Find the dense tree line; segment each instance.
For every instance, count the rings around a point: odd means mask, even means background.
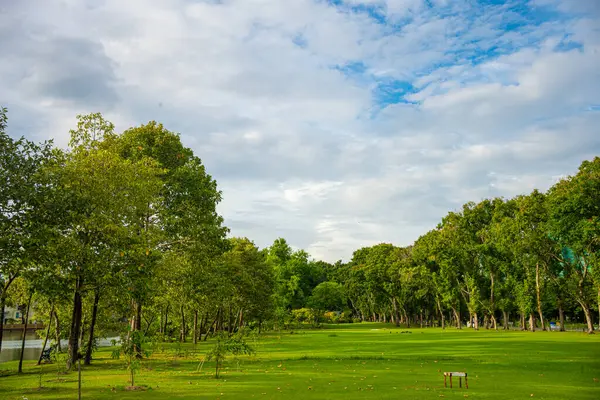
[[[37,316],[48,326],[43,335],[61,349],[60,339],[67,340],[68,366],[81,357],[90,364],[97,339],[117,332],[150,335],[162,340],[199,341],[221,332],[232,334],[244,327],[260,329],[286,326],[300,322],[318,323],[324,318],[338,322],[383,321],[406,325],[414,324],[481,328],[507,329],[512,321],[524,329],[548,329],[548,319],[558,319],[563,330],[565,318],[583,316],[589,332],[593,332],[596,305],[600,314],[599,234],[600,230],[600,158],[583,162],[576,175],[561,180],[546,193],[537,191],[510,199],[494,198],[464,205],[461,210],[448,213],[437,226],[408,247],[381,244],[356,250],[349,262],[328,263],[312,259],[304,250],[294,251],[283,238],[278,239],[268,248],[260,249],[248,238],[227,238],[228,231],[216,209],[221,197],[216,182],[206,171],[200,159],[181,143],[180,137],[154,121],[116,134],[114,126],[99,114],[79,116],[68,149],[59,149],[50,142],[40,143],[11,138],[6,132],[7,118],[5,108],[0,116],[0,339],[6,304],[28,308],[33,304]]]

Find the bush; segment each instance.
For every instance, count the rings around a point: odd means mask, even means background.
[[[312,323],[315,321],[315,317],[316,317],[315,313],[312,309],[306,308],[302,308],[300,309],[292,310],[292,320],[297,323]]]

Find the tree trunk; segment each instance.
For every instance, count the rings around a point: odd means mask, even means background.
[[[70,370],[77,362],[79,355],[79,335],[81,327],[82,317],[82,306],[81,289],[83,285],[83,279],[78,276],[74,296],[71,323],[71,327],[69,336],[68,351],[68,357],[66,365],[67,370]]]
[[[54,310],[54,304],[52,304],[50,313],[49,315],[48,324],[44,340],[43,345],[41,349],[39,358],[38,359],[37,365],[40,365],[42,360],[42,356],[45,350],[50,333]]]
[[[535,318],[534,313],[530,313],[529,318],[529,325],[531,332],[535,332],[536,328],[535,323]]]
[[[25,346],[26,338],[27,327],[29,319],[29,314],[31,302],[33,295],[33,293],[31,293],[28,300],[26,307],[26,311],[24,317],[24,322],[22,339],[21,350],[20,358],[18,368],[18,373],[22,373],[23,372],[22,367],[24,355]]]
[[[475,330],[479,330],[479,326],[478,315],[476,312],[473,314],[474,322],[474,328]]]
[[[228,329],[228,335],[231,336],[233,331],[232,327],[233,323],[232,307],[230,303],[229,305],[228,310],[228,326],[227,331]]]
[[[490,295],[490,316],[492,323],[492,328],[496,330],[497,330],[497,322],[495,316],[496,307],[495,306],[495,298],[494,293],[495,281],[493,271],[490,275],[491,284]]]
[[[135,306],[135,319],[134,330],[139,331],[141,331],[142,325],[142,306],[141,302],[136,301]]]
[[[193,337],[193,344],[195,345],[197,344],[198,332],[198,312],[196,309],[194,312],[194,318]]]
[[[96,288],[94,296],[94,300],[90,325],[88,342],[84,361],[84,365],[90,365],[91,363],[94,338],[94,334],[95,326],[97,318],[98,304],[99,304],[100,292],[99,288]]]
[[[162,308],[160,312],[159,323],[159,332],[158,330],[159,335],[163,335],[163,312]]]
[[[79,334],[79,341],[80,347],[82,347],[84,342],[85,330],[85,325],[86,321],[84,317],[82,315],[82,321]]]
[[[460,320],[460,311],[453,307],[452,306],[452,310],[456,319],[456,328],[458,329],[462,329],[461,321]]]
[[[526,327],[525,317],[525,313],[523,312],[521,312],[520,315],[520,330],[523,331],[527,330]]]
[[[540,278],[539,263],[536,263],[536,291],[537,305],[537,309],[540,320],[541,329],[542,331],[546,330],[543,316],[542,311],[541,293],[540,282]]]
[[[181,330],[180,334],[181,334],[180,340],[183,344],[184,343],[186,339],[186,335],[185,316],[183,303],[180,307],[181,319]]]
[[[503,315],[503,330],[508,330],[509,328],[508,321],[509,315],[507,311],[504,310],[502,311]]]
[[[164,326],[163,331],[163,335],[169,336],[168,335],[167,327],[168,325],[168,320],[169,304],[167,304],[165,311]]]
[[[594,333],[594,328],[593,323],[592,314],[589,307],[586,303],[579,301],[581,302],[579,302],[584,312],[585,318],[586,316],[587,327],[587,331],[590,335]]]
[[[62,352],[61,341],[60,323],[57,311],[55,309],[54,315],[56,323],[55,334],[57,350],[58,352]]]
[[[598,292],[598,306],[599,320],[600,322],[600,287],[599,285]],[[599,325],[600,327],[600,324]]]
[[[559,322],[560,326],[559,331],[563,332],[566,330],[564,324],[564,311],[562,307],[562,304],[559,304]]]
[[[5,310],[5,306],[6,300],[5,292],[4,291],[1,297],[0,295],[0,354],[2,350],[3,331],[4,327]]]
[[[441,325],[442,329],[445,329],[445,317],[439,299],[436,298],[436,303],[438,307],[438,310],[440,314],[441,321]]]
[[[420,314],[420,328],[423,328],[423,314],[421,309]]]
[[[239,321],[238,326],[240,330],[243,326],[244,321],[243,320],[243,309],[244,308],[240,309],[239,317]]]

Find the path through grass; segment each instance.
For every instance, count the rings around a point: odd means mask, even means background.
[[[241,358],[239,364],[233,358],[226,362],[221,380],[214,380],[214,362],[205,362],[201,372],[196,372],[199,361],[212,343],[201,343],[194,349],[190,343],[178,350],[176,345],[165,345],[163,351],[157,351],[146,361],[136,380],[136,384],[149,386],[145,392],[125,391],[128,377],[122,362],[110,359],[110,349],[103,349],[96,354],[95,366],[85,368],[83,374],[83,399],[241,399],[438,399],[442,397],[452,399],[581,399],[598,400],[600,394],[600,336],[573,332],[517,332],[426,329],[410,328],[411,334],[401,332],[406,330],[379,324],[355,324],[329,327],[325,329],[264,334],[258,343],[256,356]],[[43,389],[39,390],[39,367],[28,361],[23,375],[16,375],[17,362],[0,364],[0,399],[76,399],[77,375],[73,373],[57,378],[55,366],[46,364],[42,378]],[[444,388],[442,371],[464,371],[469,373],[469,390]]]

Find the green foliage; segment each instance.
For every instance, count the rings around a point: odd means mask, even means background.
[[[150,349],[146,348],[146,345],[150,343],[150,339],[141,331],[128,329],[127,333],[122,335],[121,336],[120,346],[112,352],[111,357],[113,359],[119,359],[123,356],[125,363],[126,369],[130,374],[130,382],[131,386],[135,386],[135,375],[141,368],[142,353],[146,358],[150,357],[151,353]]]
[[[244,334],[241,332],[233,336],[229,336],[223,333],[218,334],[212,347],[206,355],[206,360],[215,360],[215,378],[219,379],[219,371],[221,368],[228,355],[238,356],[255,354],[254,348],[249,345],[245,339]]]

